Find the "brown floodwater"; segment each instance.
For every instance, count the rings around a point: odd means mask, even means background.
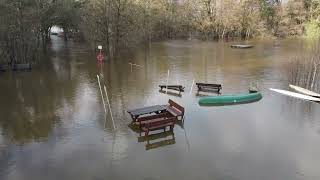
[[[111,179],[134,180],[175,180],[179,179],[190,180],[196,179],[207,180],[320,180],[320,104],[303,101],[271,92],[268,88],[288,89],[288,80],[285,69],[291,57],[307,51],[308,43],[298,39],[286,40],[261,40],[249,41],[256,46],[251,49],[233,49],[229,46],[235,42],[171,41],[152,43],[149,48],[138,48],[133,54],[112,61],[108,60],[101,67],[96,63],[95,56],[84,44],[66,43],[53,36],[51,47],[52,54],[49,58],[41,60],[31,72],[10,72],[0,73],[0,180],[55,180],[59,179],[72,180],[88,179],[97,180]],[[144,106],[167,103],[169,97],[186,108],[185,123],[175,127],[174,133],[158,133],[148,142],[128,126],[131,120],[126,110]],[[263,95],[263,99],[255,103],[229,106],[207,107],[199,106],[196,88],[190,93],[191,86],[193,79],[197,82],[219,83],[223,85],[222,94],[247,93],[250,84],[257,84]],[[103,82],[107,87],[116,128],[113,132],[110,113],[105,114],[96,77],[97,73]],[[167,95],[159,92],[158,84],[165,84],[168,70],[170,70],[169,84],[183,84],[186,88],[181,97],[171,93]],[[131,69],[130,62],[142,65]]]

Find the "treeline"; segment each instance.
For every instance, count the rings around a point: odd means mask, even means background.
[[[320,36],[320,0],[288,0],[284,2],[280,0],[0,0],[0,14],[1,18],[0,31],[0,58],[7,59],[11,62],[30,59],[41,49],[46,49],[46,43],[50,38],[49,33],[52,25],[61,26],[67,34],[77,32],[94,47],[98,44],[103,44],[111,56],[123,49],[131,48],[140,43],[159,40],[185,38],[214,39],[221,39],[238,37],[247,38],[266,36],[281,37],[300,35],[304,34],[314,37]]]
[[[180,38],[220,39],[237,37],[248,38],[265,36],[270,37],[282,37],[302,35],[306,34],[317,38],[320,34],[320,4],[318,0],[290,0],[283,2],[280,0],[91,0],[86,3],[84,9],[82,30],[89,42],[98,43],[103,43],[109,50],[111,54],[121,47],[130,47],[142,42],[167,39]]]
[[[50,30],[53,25],[58,25],[64,28],[66,32],[74,30],[78,30],[77,23],[80,23],[80,17],[79,10],[81,6],[80,2],[72,0],[0,0],[0,62],[9,64],[30,62],[38,58],[39,54],[45,50],[50,39]]]

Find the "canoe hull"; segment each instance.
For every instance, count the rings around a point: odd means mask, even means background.
[[[320,94],[317,93],[304,88],[292,85],[289,85],[289,87],[300,93],[304,93],[303,94],[319,98],[320,96]]]
[[[252,48],[255,46],[251,45],[231,45],[231,48],[235,48],[244,49]]]
[[[320,98],[317,98],[310,96],[302,94],[289,91],[278,89],[276,89],[270,88],[270,90],[278,93],[293,97],[300,99],[311,101],[320,102]]]
[[[218,106],[227,105],[240,104],[244,104],[258,101],[262,99],[262,94],[258,92],[254,93],[244,94],[237,95],[233,95],[217,96],[212,96],[200,98],[199,103],[200,105],[207,106]]]

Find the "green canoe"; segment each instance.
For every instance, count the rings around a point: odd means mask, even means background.
[[[209,106],[219,106],[223,105],[242,104],[249,103],[253,102],[258,101],[261,99],[262,99],[262,95],[260,92],[256,92],[256,93],[243,94],[235,95],[228,95],[216,96],[212,96],[204,97],[200,98],[199,103],[200,105]]]

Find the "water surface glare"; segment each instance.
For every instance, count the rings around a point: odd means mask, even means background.
[[[0,114],[0,180],[55,180],[59,179],[72,180],[86,179],[99,180],[105,179],[140,180],[177,179],[192,180],[196,179],[207,180],[320,180],[320,104],[303,101],[273,93],[267,88],[276,88],[289,89],[284,68],[291,57],[304,52],[305,42],[298,40],[266,41],[251,41],[255,48],[243,50],[230,48],[231,42],[169,41],[150,44],[150,50],[142,47],[128,57],[106,62],[101,66],[97,65],[95,57],[86,46],[70,42],[66,44],[58,39],[52,39],[52,57],[44,60],[32,72],[0,73]],[[138,139],[139,134],[127,127],[131,120],[126,110],[139,107],[158,104],[165,104],[171,98],[186,108],[185,122],[184,126],[176,126],[173,134],[161,134],[155,137],[150,147],[142,139]],[[196,88],[189,94],[193,79],[197,82],[219,83],[223,85],[222,94],[246,93],[250,84],[257,83],[263,94],[263,99],[255,103],[240,105],[212,107],[202,107],[198,105],[199,96],[196,96]],[[110,113],[104,114],[96,74],[100,75],[102,83],[107,87],[117,130],[113,132]],[[158,84],[165,84],[168,70],[170,70],[170,84],[181,84],[186,87],[182,97],[159,93]],[[129,62],[143,66],[130,68]]]

